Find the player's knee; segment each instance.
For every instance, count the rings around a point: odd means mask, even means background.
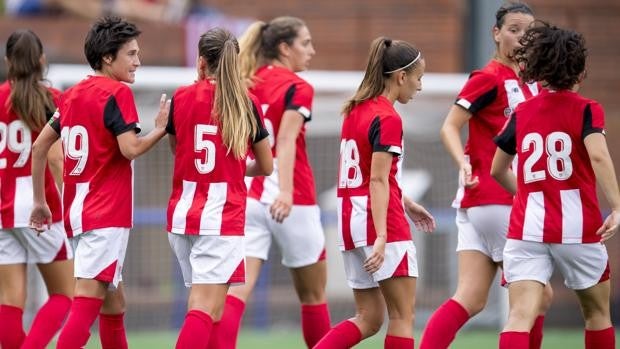
[[[382,310],[376,309],[371,309],[358,311],[356,315],[356,320],[361,326],[362,332],[369,336],[376,334],[380,329],[383,324],[384,314]]]

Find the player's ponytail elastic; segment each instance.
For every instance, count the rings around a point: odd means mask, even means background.
[[[46,87],[41,84],[44,68],[42,62],[43,50],[41,42],[35,33],[29,30],[20,30],[11,34],[6,45],[6,57],[8,61],[8,79],[11,84],[11,93],[6,105],[32,130],[39,131],[45,125],[47,112],[53,112],[55,108],[52,95]]]
[[[253,113],[253,108],[240,72],[238,58],[239,49],[238,42],[230,32],[220,28],[215,28],[206,33],[205,45],[213,44],[212,52],[215,56],[216,62],[211,62],[207,56],[207,63],[211,69],[216,66],[215,73],[216,87],[214,112],[219,120],[223,142],[238,160],[245,157],[248,151],[249,139],[255,135],[258,129],[257,123]],[[209,42],[209,33],[215,39]]]

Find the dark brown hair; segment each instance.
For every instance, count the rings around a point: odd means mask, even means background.
[[[6,46],[6,57],[9,63],[7,77],[11,84],[11,93],[7,102],[9,107],[31,130],[38,131],[43,127],[46,121],[46,114],[55,111],[52,93],[42,84],[44,68],[42,60],[43,52],[43,46],[37,35],[30,30],[19,30],[12,33],[8,39]]]

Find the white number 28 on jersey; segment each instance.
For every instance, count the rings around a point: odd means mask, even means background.
[[[536,164],[543,154],[543,150],[546,150],[547,156],[547,171],[555,180],[566,180],[572,175],[573,167],[570,156],[572,149],[572,142],[570,136],[563,132],[556,132],[550,133],[545,139],[538,133],[535,132],[527,134],[523,139],[522,144],[522,151],[529,151],[532,147],[532,152],[529,157],[525,160],[523,166],[524,178],[524,182],[528,183],[543,180],[547,177],[545,170],[532,171],[532,167]]]
[[[358,148],[355,140],[348,140],[342,139],[340,147],[340,154],[339,179],[339,188],[357,188],[363,183],[362,173],[360,165],[360,157]]]
[[[88,159],[89,147],[89,140],[88,133],[85,127],[80,125],[75,125],[70,127],[66,126],[61,129],[61,137],[65,153],[65,160],[68,159],[78,161],[69,174],[76,176],[81,174],[84,170]]]
[[[31,150],[31,133],[30,131],[21,120],[16,120],[9,123],[0,122],[0,153],[4,153],[8,146],[8,150],[19,155],[17,159],[13,164],[13,168],[19,168],[24,166],[28,161]],[[7,158],[0,158],[0,168],[7,168]]]

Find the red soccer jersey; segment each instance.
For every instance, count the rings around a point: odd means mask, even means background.
[[[19,118],[15,113],[8,109],[8,105],[11,89],[10,83],[6,82],[0,85],[0,229],[9,229],[29,226],[29,220],[33,205],[33,194],[31,170],[31,153],[32,145],[40,133],[31,130]],[[52,222],[58,222],[62,220],[62,211],[60,195],[48,166],[45,167],[45,193],[47,202],[52,214]],[[49,88],[56,104],[61,91]],[[50,110],[47,116],[49,120],[54,111]]]
[[[133,162],[123,156],[118,145],[117,136],[125,132],[140,132],[139,121],[132,92],[128,86],[116,80],[102,76],[89,76],[63,93],[59,107],[59,116],[51,125],[62,138],[65,155],[63,196],[65,228],[69,238],[94,229],[114,227],[127,228],[133,227]]]
[[[293,110],[299,112],[307,122],[311,120],[311,113],[313,94],[313,88],[305,81],[288,69],[271,65],[267,65],[258,69],[255,76],[255,84],[250,91],[257,97],[261,104],[266,128],[270,134],[270,141],[274,158],[274,171],[269,177],[256,177],[252,179],[249,188],[249,197],[256,199],[268,204],[273,203],[279,192],[279,186],[276,147],[278,132],[284,112],[288,110]],[[315,183],[306,150],[305,131],[305,122],[296,140],[296,151],[293,177],[293,205],[316,205]]]
[[[508,154],[518,154],[517,171],[517,191],[512,210],[508,238],[549,243],[591,243],[600,241],[600,237],[594,233],[603,224],[596,194],[596,180],[583,139],[591,133],[604,132],[604,113],[602,108],[597,102],[582,97],[571,91],[552,92],[544,91],[537,96],[519,105],[512,117],[495,140],[498,146]]]
[[[403,155],[403,131],[402,120],[393,107],[392,103],[382,96],[360,103],[344,118],[341,137],[338,188],[337,192],[338,206],[338,244],[342,250],[349,250],[357,247],[373,245],[376,238],[376,233],[372,217],[369,186],[372,156],[374,152],[388,152],[394,155],[389,175],[389,201],[387,213],[387,242],[403,241],[412,239],[409,225],[405,217],[402,199],[402,193],[399,184]]]
[[[538,84],[522,84],[513,69],[492,59],[483,69],[474,71],[459,94],[455,103],[470,112],[472,116],[468,123],[469,129],[469,135],[465,146],[464,153],[472,167],[472,177],[478,176],[480,183],[472,188],[460,187],[452,206],[464,208],[483,205],[496,204],[512,205],[512,195],[502,188],[490,175],[491,164],[496,149],[493,139],[497,134],[518,104],[538,93]]]
[[[172,190],[167,212],[167,229],[170,233],[197,235],[244,235],[245,211],[247,195],[247,190],[244,180],[246,165],[245,159],[236,159],[223,142],[219,123],[213,116],[213,106],[215,95],[215,86],[212,82],[205,80],[186,87],[179,88],[173,96],[167,132],[176,136],[176,148]],[[251,142],[257,142],[267,137],[267,132],[263,127],[257,101],[253,99],[255,116],[260,130]]]

